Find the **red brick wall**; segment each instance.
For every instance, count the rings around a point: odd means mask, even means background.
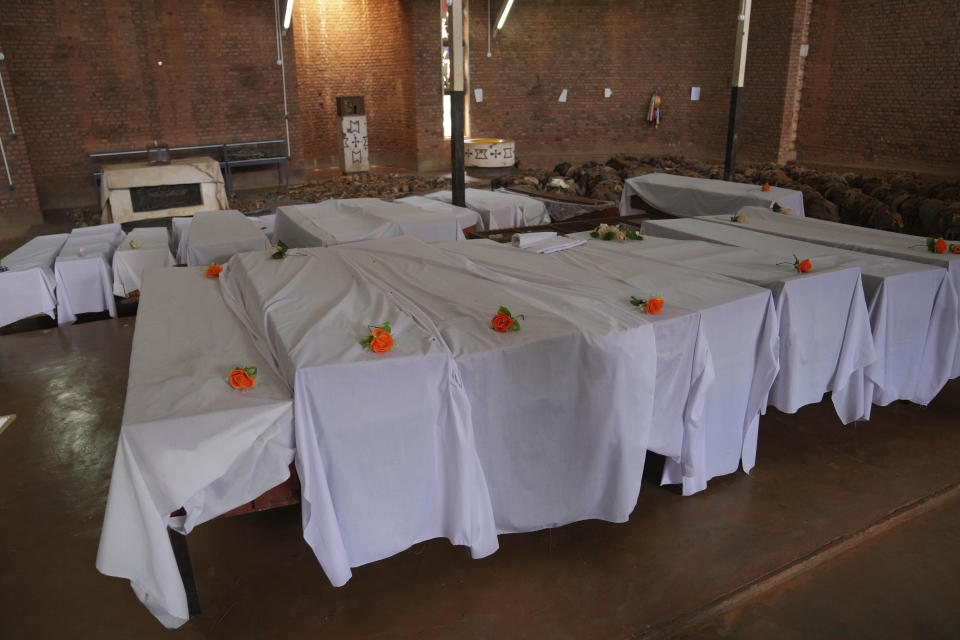
[[[441,15],[439,2],[435,0],[412,0],[410,4],[413,47],[413,68],[415,76],[416,148],[418,170],[431,171],[450,168],[450,152],[449,141],[444,139],[443,128],[441,61]]]
[[[337,165],[336,100],[338,96],[365,96],[371,163],[410,167],[416,166],[416,127],[415,78],[411,32],[411,2],[400,0],[369,0],[365,2],[350,0],[310,0],[295,3],[292,27],[296,53],[300,129],[297,144],[305,168]],[[439,44],[437,50],[437,74],[439,78]]]
[[[810,37],[810,48],[801,108],[797,148],[800,161],[851,166],[919,170],[944,170],[955,175],[960,171],[960,57],[956,36],[960,31],[960,4],[955,0],[897,0],[883,3],[870,0],[814,0]]]
[[[738,0],[598,0],[588,3],[575,0],[516,2],[502,33],[492,41],[492,58],[487,58],[487,2],[479,0],[470,1],[470,83],[484,90],[484,102],[478,105],[470,95],[472,135],[516,138],[521,166],[549,166],[561,160],[605,159],[617,152],[636,154],[668,153],[721,160],[725,144]],[[653,90],[661,90],[663,121],[659,130],[644,121]],[[690,100],[691,86],[701,86],[701,99],[697,103]],[[567,103],[557,102],[563,88],[569,89]],[[603,99],[604,87],[612,88],[612,98]],[[499,3],[493,2],[494,20]]]
[[[90,152],[143,148],[154,139],[180,145],[281,137],[283,132],[281,82],[276,53],[273,3],[269,0],[86,0],[4,0],[0,30],[12,74],[40,202],[45,207],[67,206],[96,198],[86,156]]]
[[[3,236],[2,228],[42,223],[32,171],[26,147],[26,140],[17,108],[16,97],[13,92],[12,81],[6,61],[0,61],[0,71],[6,91],[10,110],[9,115],[0,101],[0,135],[14,189],[10,189],[6,171],[0,165],[0,236]],[[12,134],[9,116],[13,118],[13,126],[17,133],[16,139]],[[0,39],[0,52],[4,51],[3,46],[4,42]]]

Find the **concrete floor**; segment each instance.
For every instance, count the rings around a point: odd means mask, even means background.
[[[126,582],[97,574],[94,562],[121,415],[134,318],[123,318],[0,337],[0,414],[18,414],[0,438],[0,638],[389,638],[394,637],[613,638],[691,633],[711,637],[932,637],[955,634],[960,625],[960,594],[956,580],[960,509],[953,499],[766,593],[697,631],[687,623],[705,609],[852,534],[871,527],[900,508],[960,483],[960,380],[951,383],[928,409],[902,404],[876,409],[871,422],[842,427],[828,402],[805,408],[794,416],[773,412],[762,420],[757,469],[712,481],[706,492],[687,498],[649,481],[628,524],[584,522],[549,531],[502,536],[500,552],[475,562],[465,550],[439,540],[422,543],[400,555],[356,569],[346,587],[332,588],[300,535],[297,507],[206,523],[188,537],[204,613],[177,631],[165,631],[138,602]]]

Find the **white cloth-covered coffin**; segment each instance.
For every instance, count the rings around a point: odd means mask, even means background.
[[[54,262],[69,235],[56,234],[35,237],[18,249],[4,257],[0,263],[9,270],[0,272],[0,327],[37,314],[46,314],[55,319],[56,300],[55,291]]]
[[[56,282],[57,310],[58,323],[62,325],[75,322],[77,314],[107,311],[111,317],[116,317],[116,308],[113,293],[112,258],[118,244],[123,241],[124,235],[118,224],[74,230],[67,239],[56,260],[54,269]]]
[[[632,207],[631,198],[636,195],[660,211],[678,216],[733,215],[745,206],[758,206],[770,209],[776,204],[789,209],[792,217],[804,218],[803,194],[799,191],[772,186],[769,191],[764,191],[762,185],[756,185],[659,173],[654,173],[628,178],[625,182],[620,205],[621,216],[640,212]]]
[[[483,222],[480,214],[466,207],[461,207],[435,199],[422,196],[406,196],[395,201],[397,202],[407,204],[431,211],[450,214],[456,216],[461,229],[465,229],[470,227],[474,227],[478,230],[483,230]]]
[[[121,298],[140,288],[143,272],[147,269],[173,266],[176,262],[169,248],[170,241],[167,229],[162,227],[133,229],[118,247],[113,256],[113,294]]]
[[[208,265],[212,263],[223,264],[237,253],[269,250],[271,246],[270,242],[258,225],[235,209],[226,211],[209,211],[199,212],[194,215],[187,231],[184,255],[180,256],[180,260],[190,266]]]
[[[372,198],[334,199],[312,204],[282,206],[278,208],[275,230],[276,238],[290,247],[324,247],[380,238],[412,236],[426,242],[438,242],[462,239],[463,235],[457,217],[445,212],[427,210],[413,205],[400,202],[388,202]]]
[[[505,228],[531,226],[546,224],[551,221],[544,203],[529,197],[517,193],[468,188],[465,192],[465,205],[480,214],[484,229],[491,230]],[[452,205],[452,191],[440,191],[425,196]]]
[[[180,627],[189,617],[186,596],[167,532],[168,526],[182,533],[255,498],[286,479],[293,456],[292,400],[287,386],[264,361],[247,332],[222,301],[219,280],[205,277],[202,268],[186,269],[153,269],[144,274],[131,358],[125,406],[96,565],[100,573],[129,579],[137,596],[166,627]],[[227,380],[230,371],[237,366],[259,368],[254,389],[233,390]],[[170,517],[182,506],[186,516]]]

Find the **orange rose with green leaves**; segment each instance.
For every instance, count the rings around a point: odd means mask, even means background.
[[[646,314],[655,315],[661,312],[665,304],[664,298],[657,296],[646,298],[637,298],[632,296],[630,301],[633,306],[641,307]]]
[[[242,390],[251,389],[255,386],[255,380],[257,373],[257,367],[238,367],[230,371],[228,380],[231,387]]]
[[[206,270],[205,275],[209,278],[218,278],[219,274],[223,271],[223,267],[216,263],[212,263]]]
[[[501,306],[491,320],[491,328],[500,333],[505,333],[509,331],[520,331],[519,323],[510,311],[505,307]]]
[[[371,326],[371,333],[360,343],[363,347],[368,348],[375,353],[380,354],[386,353],[391,350],[394,345],[394,340],[391,333],[392,328],[389,322],[386,322],[378,326]]]

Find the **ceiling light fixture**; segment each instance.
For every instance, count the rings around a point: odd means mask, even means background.
[[[497,32],[502,29],[514,2],[514,0],[506,0],[505,4],[501,10],[498,20],[496,28]]]
[[[292,17],[292,12],[293,8],[294,0],[286,0],[286,4],[283,22],[283,28],[286,30],[290,28]]]

